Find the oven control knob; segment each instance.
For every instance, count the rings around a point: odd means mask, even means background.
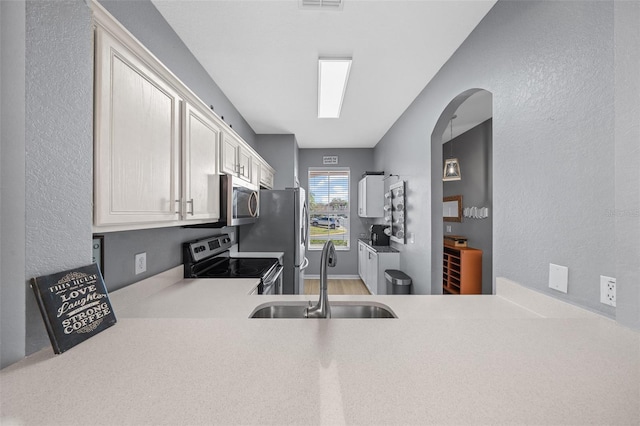
[[[230,242],[230,238],[229,237],[225,237],[224,239],[223,237],[223,243],[228,243]]]

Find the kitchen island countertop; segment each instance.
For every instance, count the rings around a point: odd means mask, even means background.
[[[309,300],[309,296],[249,296],[256,280],[199,280],[183,280],[158,288],[128,306],[113,298],[118,324],[61,355],[54,355],[48,347],[0,371],[1,397],[0,424],[119,424],[501,424],[638,424],[640,420],[640,335],[605,318],[571,306],[563,307],[541,295],[522,295],[521,290],[510,285],[502,296],[330,296],[330,300],[373,300],[389,305],[399,319],[360,320],[248,319],[259,304],[274,300]]]

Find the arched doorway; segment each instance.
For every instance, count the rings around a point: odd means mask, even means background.
[[[432,249],[431,294],[443,294],[443,237],[447,235],[459,235],[467,238],[467,245],[482,251],[482,259],[476,261],[482,264],[482,273],[477,273],[479,291],[483,294],[493,294],[495,278],[493,272],[493,228],[492,217],[493,213],[492,124],[492,94],[484,89],[470,89],[456,96],[444,109],[435,126],[431,136],[431,162]],[[462,195],[462,211],[467,213],[467,217],[462,217],[460,222],[443,222],[443,196]],[[443,164],[452,154],[460,160],[461,180],[443,182]],[[485,210],[489,214],[483,218]]]

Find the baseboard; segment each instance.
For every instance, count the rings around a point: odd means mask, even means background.
[[[336,279],[353,280],[360,279],[360,275],[328,275],[327,279]],[[305,279],[320,279],[320,275],[318,274],[315,275],[311,274],[305,274]]]
[[[158,292],[184,279],[184,273],[183,264],[153,276],[127,286],[109,293],[109,298],[116,315],[131,306],[136,305],[141,301]]]
[[[547,295],[526,287],[516,282],[503,277],[496,277],[496,295],[535,313],[545,318],[606,318],[606,317]]]

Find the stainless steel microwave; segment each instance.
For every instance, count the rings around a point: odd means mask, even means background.
[[[259,215],[259,188],[256,186],[235,176],[229,175],[221,175],[221,219],[226,221],[226,226],[233,226],[246,224],[255,222]]]

